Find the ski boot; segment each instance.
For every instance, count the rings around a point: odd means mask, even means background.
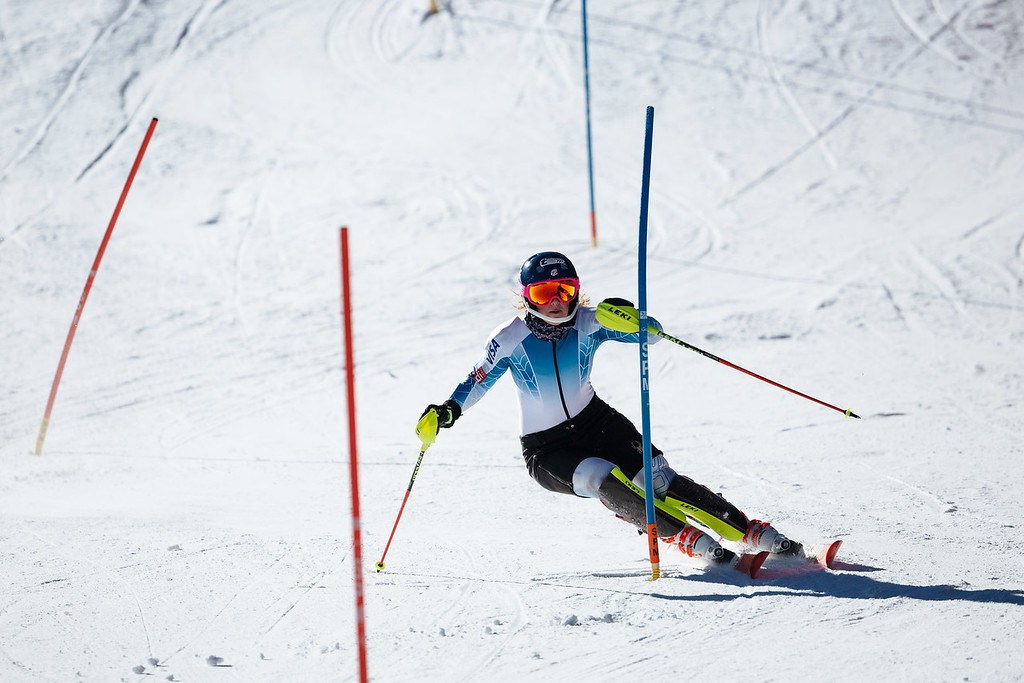
[[[805,557],[802,544],[787,538],[768,523],[755,519],[749,521],[746,533],[742,538],[742,542],[755,549],[777,555],[799,557]]]
[[[662,537],[662,541],[676,547],[687,556],[699,558],[712,566],[728,567],[755,579],[769,553],[763,551],[752,553],[738,554],[728,549],[724,548],[709,535],[688,524],[681,532],[668,537]]]
[[[664,543],[675,546],[685,555],[698,558],[714,564],[728,564],[736,557],[735,553],[724,548],[709,535],[691,525],[686,525],[680,532],[661,539]]]

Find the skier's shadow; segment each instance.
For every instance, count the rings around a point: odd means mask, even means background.
[[[764,567],[754,582],[748,585],[754,587],[769,586],[799,591],[798,595],[839,597],[850,599],[873,599],[907,598],[925,601],[969,601],[973,602],[1024,605],[1024,591],[1011,589],[972,589],[943,584],[933,585],[913,585],[886,581],[867,576],[866,572],[877,572],[881,569],[866,566],[837,562],[834,567],[838,572],[826,571],[814,564],[771,567]],[[687,576],[688,581],[721,582],[723,577],[705,574],[700,576]],[[775,591],[757,591],[748,597],[766,594],[781,594]]]

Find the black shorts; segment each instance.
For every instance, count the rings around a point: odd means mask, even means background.
[[[591,402],[575,417],[551,428],[520,437],[524,456],[530,475],[543,487],[554,492],[576,495],[572,486],[572,478],[577,466],[586,458],[597,457],[610,461],[631,479],[643,470],[642,436],[626,417],[595,396]],[[663,452],[652,445],[652,459]]]

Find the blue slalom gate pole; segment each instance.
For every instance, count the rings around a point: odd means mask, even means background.
[[[650,432],[649,362],[648,347],[646,278],[648,213],[654,115],[654,107],[648,106],[646,112],[646,118],[639,226],[638,271],[638,305],[639,329],[640,379],[644,473],[644,483],[648,537],[653,580],[660,578],[660,564],[654,500],[652,465],[652,452]]]
[[[592,246],[597,247],[596,211],[595,206],[592,153],[589,72],[587,17],[586,0],[582,0],[582,32],[586,120],[586,133],[590,206],[590,217]]]

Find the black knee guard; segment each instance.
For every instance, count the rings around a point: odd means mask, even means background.
[[[599,491],[601,502],[625,521],[643,531],[647,529],[646,512],[646,503],[643,490],[633,484],[616,466],[600,486]],[[666,537],[679,533],[686,525],[685,517],[678,518],[656,504],[655,516],[658,537]]]
[[[718,533],[725,539],[739,541],[747,531],[748,523],[747,517],[741,511],[718,494],[682,475],[676,475],[669,486],[666,499],[675,499],[689,517]]]

